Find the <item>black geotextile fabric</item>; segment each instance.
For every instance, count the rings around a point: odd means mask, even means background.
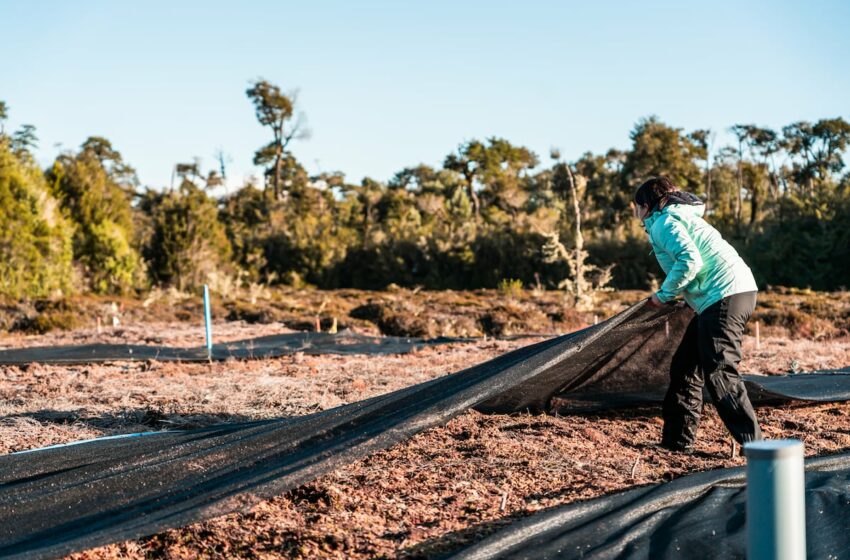
[[[335,334],[316,332],[301,332],[281,334],[215,344],[211,356],[208,356],[206,346],[186,348],[145,345],[115,344],[95,344],[20,348],[0,350],[0,365],[22,365],[31,363],[54,364],[78,364],[120,361],[165,361],[194,362],[212,360],[273,358],[297,352],[309,354],[397,354],[406,353],[427,346],[460,342],[471,342],[476,339],[442,337],[426,339],[386,336],[375,337],[345,331]]]
[[[743,559],[746,551],[745,512],[746,500],[744,467],[704,472],[679,478],[671,482],[648,486],[544,511],[510,525],[482,541],[451,556],[452,560],[586,559],[604,560],[613,559],[667,560],[684,559]],[[850,453],[806,460],[806,505],[807,557],[821,559],[850,558]]]
[[[424,429],[441,424],[472,407],[485,412],[572,410],[603,406],[607,397],[610,407],[656,399],[666,382],[668,363],[691,312],[680,308],[651,309],[641,303],[598,325],[577,332],[529,345],[468,369],[378,397],[302,417],[223,425],[182,432],[168,432],[138,437],[103,439],[0,457],[0,557],[51,557],[99,545],[147,535],[246,507],[304,483],[377,450],[384,449]],[[805,396],[814,400],[842,400],[850,396],[850,375],[802,375],[786,379],[781,389],[791,397]],[[780,397],[771,378],[763,378],[765,395],[772,399]]]

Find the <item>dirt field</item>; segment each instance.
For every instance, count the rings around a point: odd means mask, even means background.
[[[671,479],[690,472],[743,464],[742,458],[731,456],[731,442],[711,407],[707,407],[697,453],[688,457],[653,448],[660,434],[659,408],[648,408],[594,416],[483,415],[471,412],[273,500],[260,503],[250,510],[151,537],[76,554],[74,558],[309,558],[434,557],[477,540],[506,523],[539,510],[633,486]],[[535,340],[487,342],[435,347],[404,356],[291,356],[268,361],[185,364],[152,363],[62,367],[39,365],[0,368],[0,454],[104,435],[156,429],[188,428],[230,421],[304,414],[373,396],[467,367]],[[768,437],[795,437],[804,440],[808,455],[822,455],[850,448],[850,404],[762,408],[758,412]],[[765,337],[758,351],[751,336],[745,342],[745,373],[774,373],[850,366],[850,337],[819,340]],[[134,324],[114,328],[55,331],[42,336],[9,335],[0,339],[2,347],[113,341],[199,345],[202,336],[197,325],[179,322]],[[218,322],[214,327],[218,341],[286,331],[281,323]]]

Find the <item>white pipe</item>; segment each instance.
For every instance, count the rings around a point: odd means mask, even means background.
[[[792,439],[780,440],[766,440],[744,444],[744,452],[747,459],[746,515],[747,537],[747,560],[806,560],[804,447],[801,441]]]
[[[203,289],[204,318],[205,322],[205,331],[206,345],[209,359],[211,359],[213,347],[211,322],[210,299],[208,285],[204,284]]]

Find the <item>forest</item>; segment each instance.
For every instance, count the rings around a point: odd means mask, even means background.
[[[731,124],[726,131],[680,129],[652,115],[638,121],[630,131],[631,148],[565,160],[556,149],[541,155],[501,137],[464,141],[446,154],[439,168],[421,164],[403,168],[386,182],[366,178],[359,184],[349,183],[342,172],[310,175],[293,154],[293,146],[306,136],[294,97],[272,83],[259,79],[246,90],[246,118],[253,116],[268,132],[269,143],[256,149],[253,162],[264,169],[264,177],[217,198],[209,190],[227,181],[226,165],[204,170],[198,163],[175,163],[173,185],[141,185],[132,166],[106,137],[90,136],[76,150],[63,152],[45,169],[36,162],[37,132],[32,125],[6,130],[10,107],[0,101],[0,295],[19,299],[51,297],[75,293],[139,295],[156,286],[188,291],[200,285],[288,285],[298,287],[383,289],[390,285],[431,289],[476,289],[508,285],[571,290],[608,286],[620,289],[651,289],[661,278],[641,225],[632,215],[630,204],[635,188],[650,175],[666,174],[682,189],[698,194],[707,204],[706,218],[745,256],[761,286],[807,287],[819,290],[844,290],[850,283],[850,175],[844,166],[850,126],[842,117],[791,123],[777,131],[752,124]],[[716,136],[730,131],[733,145],[717,145]]]

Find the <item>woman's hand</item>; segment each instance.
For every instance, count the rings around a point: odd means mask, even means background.
[[[653,293],[651,297],[650,297],[648,301],[648,305],[653,308],[657,308],[662,306],[663,304],[658,297],[656,293]]]

